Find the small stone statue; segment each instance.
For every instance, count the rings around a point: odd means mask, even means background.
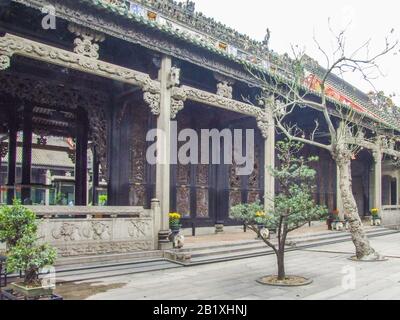
[[[264,239],[269,239],[270,237],[270,232],[267,228],[263,228],[260,232],[261,237]]]
[[[175,249],[179,249],[183,248],[185,240],[184,235],[180,234],[179,234],[175,236],[173,240],[173,245]]]
[[[264,36],[263,47],[266,51],[267,50],[269,49],[269,45],[271,36],[271,32],[269,28],[267,28],[265,38]]]

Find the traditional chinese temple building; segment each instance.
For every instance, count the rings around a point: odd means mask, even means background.
[[[127,236],[134,240],[146,235],[140,246],[128,248],[168,247],[168,212],[182,213],[184,226],[212,226],[216,224],[233,225],[237,223],[229,218],[229,210],[232,205],[264,199],[265,195],[279,192],[267,168],[275,164],[275,141],[283,137],[276,130],[267,105],[259,106],[260,89],[256,79],[245,70],[250,67],[267,75],[271,72],[287,72],[288,57],[269,50],[268,43],[256,41],[197,12],[192,1],[183,4],[168,0],[11,0],[1,2],[0,11],[0,134],[7,136],[8,145],[2,144],[2,161],[7,163],[8,202],[12,202],[16,185],[21,188],[21,200],[30,199],[32,192],[32,135],[62,137],[73,141],[74,163],[74,203],[77,209],[89,205],[88,180],[92,181],[94,193],[102,178],[106,181],[108,210],[126,212],[128,207],[159,212],[148,225],[148,220],[130,220]],[[361,216],[367,215],[372,207],[390,211],[390,221],[400,215],[400,170],[392,160],[400,156],[397,146],[400,123],[397,109],[378,108],[368,96],[342,80],[333,76],[328,81],[330,99],[365,115],[364,125],[369,135],[376,135],[381,143],[366,145],[353,161],[353,188]],[[177,121],[178,129],[255,129],[255,160],[252,175],[236,176],[235,165],[217,164],[149,164],[146,160],[146,151],[151,143],[145,140],[149,129],[159,128],[170,137],[172,120]],[[327,205],[331,211],[341,207],[337,197],[336,166],[329,154],[314,147],[306,147],[304,153],[320,156],[320,160],[315,166],[318,173],[316,199],[318,203]],[[295,111],[291,119],[303,127],[312,126],[319,112],[308,108]],[[106,220],[95,228],[93,239],[107,241],[111,232]],[[322,69],[311,60],[307,78],[310,85],[318,82]],[[21,180],[16,179],[18,132],[22,133]],[[168,142],[160,146],[168,159],[173,150]],[[88,170],[88,149],[93,153],[93,166]],[[62,235],[66,235],[66,225],[56,224]],[[104,214],[106,209],[96,209]]]

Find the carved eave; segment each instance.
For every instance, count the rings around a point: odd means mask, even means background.
[[[262,135],[264,138],[268,138],[268,130],[269,124],[267,120],[267,115],[265,111],[259,107],[224,97],[198,89],[186,86],[183,86],[179,88],[174,88],[172,96],[180,95],[184,94],[186,99],[197,102],[214,107],[222,108],[223,109],[234,112],[250,116],[255,118]]]
[[[149,75],[144,73],[119,66],[93,58],[90,58],[79,54],[44,44],[7,33],[2,37],[0,37],[0,57],[6,57],[10,58],[15,55],[23,56],[32,59],[49,63],[98,76],[145,88],[160,88],[159,82],[151,79]]]

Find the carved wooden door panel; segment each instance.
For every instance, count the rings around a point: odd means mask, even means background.
[[[251,203],[258,200],[263,202],[264,186],[264,141],[257,129],[255,129],[254,154],[254,161],[252,171],[249,175],[238,175],[238,166],[233,160],[233,165],[230,165],[228,171],[228,182],[227,186],[228,190],[228,206],[226,214],[227,220],[227,224],[237,224],[237,221],[232,220],[230,217],[230,208],[241,203]],[[246,143],[245,129],[253,128],[251,123],[240,125],[235,125],[235,129],[243,129],[243,143]],[[243,155],[246,155],[246,149],[243,145]]]

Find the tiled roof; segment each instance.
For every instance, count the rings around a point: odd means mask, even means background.
[[[38,149],[33,148],[32,153],[32,167],[51,167],[64,168],[74,170],[74,164],[68,156],[67,152],[62,151],[58,151]],[[22,148],[18,146],[17,151],[17,164],[22,164]]]
[[[246,64],[268,73],[272,70],[285,70],[288,60],[286,55],[280,56],[267,49],[267,42],[259,42],[224,25],[206,17],[202,14],[194,11],[194,3],[188,0],[186,4],[178,3],[172,0],[78,0],[114,13],[164,32],[242,64]],[[361,104],[368,112],[370,117],[394,129],[400,129],[400,121],[372,105],[367,95],[340,78],[333,75],[327,80],[330,85],[344,94],[350,99],[354,99],[355,103]]]

